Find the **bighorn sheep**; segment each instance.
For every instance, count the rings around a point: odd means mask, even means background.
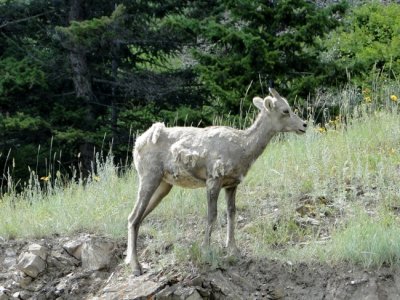
[[[240,130],[223,126],[214,126],[205,128],[183,127],[165,127],[163,123],[156,123],[136,140],[134,151],[134,162],[139,178],[139,186],[136,204],[128,219],[128,244],[126,262],[131,264],[134,275],[140,275],[142,271],[137,254],[137,238],[140,225],[143,220],[161,201],[170,191],[174,184],[186,188],[193,188],[206,187],[207,191],[208,211],[208,219],[203,246],[209,246],[211,234],[217,215],[217,201],[221,188],[225,189],[227,208],[227,236],[226,247],[235,254],[239,253],[234,238],[235,198],[237,187],[247,173],[252,164],[261,154],[273,136],[279,132],[294,132],[301,134],[305,132],[307,125],[303,120],[293,113],[285,98],[281,97],[274,89],[269,88],[271,96],[265,98],[255,97],[252,102],[261,111],[252,126],[244,130]]]

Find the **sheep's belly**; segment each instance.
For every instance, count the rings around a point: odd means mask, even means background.
[[[175,185],[186,188],[199,188],[207,186],[205,180],[197,178],[188,173],[184,174],[177,174],[165,173],[163,179],[166,182],[172,185]]]

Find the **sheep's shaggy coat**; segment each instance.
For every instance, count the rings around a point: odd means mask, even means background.
[[[289,132],[304,133],[307,126],[305,122],[292,112],[286,100],[274,90],[270,89],[271,95],[264,99],[257,97],[253,99],[253,103],[261,111],[251,127],[245,130],[240,130],[224,126],[216,126],[204,128],[186,127],[167,127],[162,123],[155,123],[136,140],[134,151],[134,160],[139,178],[139,186],[137,202],[128,220],[128,239],[127,262],[131,263],[134,273],[138,275],[142,272],[137,256],[137,237],[140,223],[160,202],[169,192],[173,185],[189,188],[207,187],[208,217],[204,246],[208,246],[210,242],[210,237],[217,213],[217,201],[220,190],[224,188],[226,193],[228,222],[227,231],[227,247],[235,253],[238,252],[234,237],[235,199],[237,185],[241,182],[253,163],[261,154],[273,136],[279,132]]]

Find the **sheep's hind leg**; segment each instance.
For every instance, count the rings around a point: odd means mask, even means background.
[[[172,185],[162,180],[160,184],[152,196],[148,205],[142,217],[141,222],[146,218],[146,216],[150,214],[158,205],[165,196],[171,191],[172,187]]]
[[[137,239],[140,225],[143,218],[145,212],[154,193],[155,193],[161,182],[161,176],[154,175],[143,178],[140,178],[139,190],[138,191],[137,200],[134,208],[128,218],[128,244],[126,262],[131,264],[132,270],[134,275],[138,276],[142,274],[142,269],[140,264],[138,260],[137,251]]]
[[[202,245],[204,250],[204,248],[209,248],[210,246],[210,241],[212,232],[217,216],[217,202],[220,190],[221,190],[221,185],[219,181],[215,179],[209,179],[211,180],[207,180],[207,190],[208,212],[208,216],[206,229],[205,234],[205,238]]]
[[[237,186],[233,187],[227,188],[225,190],[225,195],[227,206],[227,235],[226,246],[229,253],[236,256],[240,254],[240,252],[236,244],[234,232],[235,226],[236,207],[235,202],[236,196]]]

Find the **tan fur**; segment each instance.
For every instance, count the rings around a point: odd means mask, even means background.
[[[131,263],[134,273],[138,275],[142,272],[137,256],[137,235],[141,221],[153,210],[174,185],[186,188],[193,188],[206,187],[208,203],[208,221],[204,245],[208,247],[213,226],[217,214],[216,204],[220,190],[225,187],[228,207],[228,222],[227,245],[233,252],[238,252],[234,238],[235,198],[237,186],[247,173],[250,167],[263,151],[272,137],[279,132],[290,132],[305,133],[306,123],[293,113],[286,100],[277,93],[274,89],[270,89],[271,95],[263,99],[259,97],[254,98],[253,103],[261,111],[252,126],[245,130],[240,130],[223,126],[216,126],[204,128],[186,127],[177,127],[167,128],[161,123],[156,123],[139,137],[136,142],[134,152],[134,159],[139,178],[139,188],[137,202],[128,220],[128,248],[126,261]]]

